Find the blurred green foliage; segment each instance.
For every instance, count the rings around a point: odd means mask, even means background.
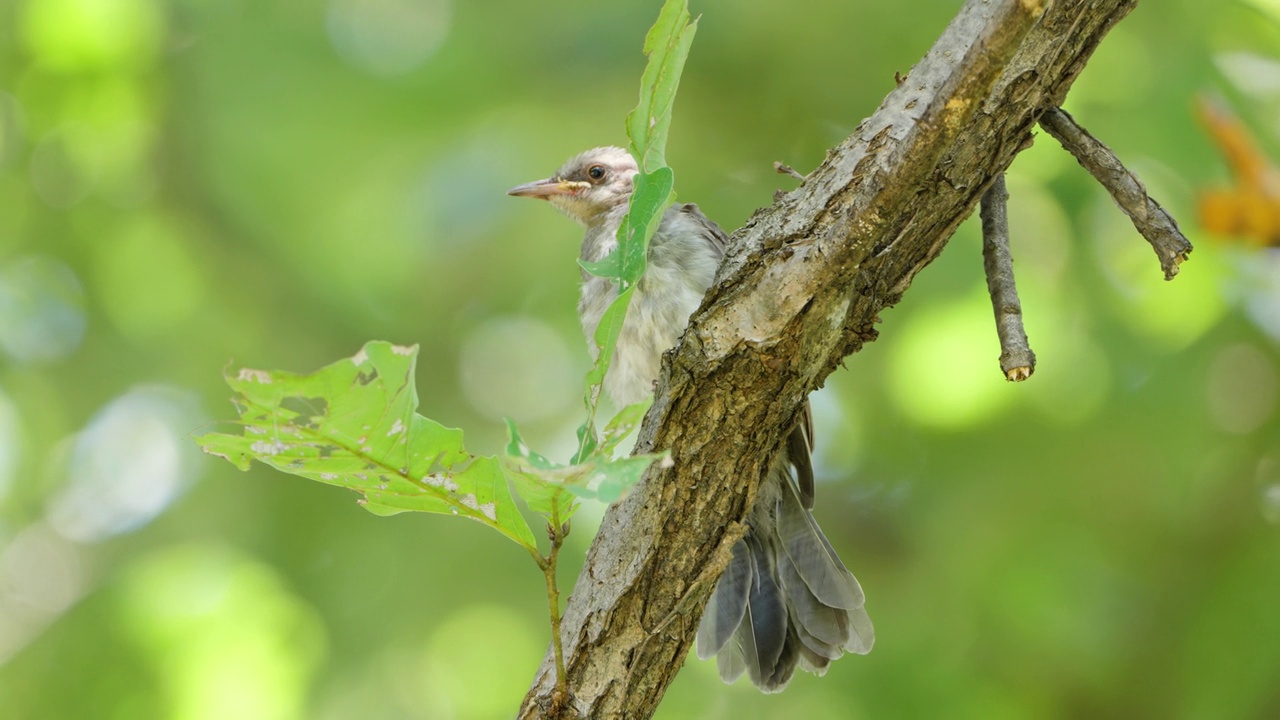
[[[545,650],[545,604],[540,573],[480,525],[412,515],[382,520],[354,508],[351,497],[261,468],[246,474],[202,460],[190,438],[231,413],[221,375],[226,364],[307,369],[353,353],[369,337],[421,345],[422,413],[466,431],[472,452],[499,452],[512,414],[533,446],[571,454],[587,357],[575,317],[578,229],[544,208],[508,200],[505,188],[546,174],[579,149],[620,142],[643,62],[639,47],[659,4],[411,1],[20,0],[0,4],[0,710],[5,718],[483,718],[511,716]],[[1225,168],[1189,111],[1195,92],[1223,93],[1280,159],[1280,9],[1271,0],[1145,2],[1108,37],[1068,98],[1069,110],[1136,169],[1198,247],[1176,281],[1163,283],[1155,256],[1087,175],[1043,135],[1009,174],[1014,255],[1038,373],[1022,386],[1003,382],[983,284],[977,222],[967,223],[881,326],[882,335],[816,394],[820,523],[865,586],[880,640],[871,656],[838,661],[825,678],[800,677],[779,697],[720,684],[710,663],[688,662],[658,714],[667,718],[1045,717],[1262,718],[1280,714],[1280,260],[1209,239],[1194,226],[1195,189],[1225,180]],[[805,170],[857,125],[938,36],[960,1],[826,3],[705,0],[666,157],[679,175],[679,194],[731,229],[793,180],[772,173],[775,159]],[[569,579],[589,538],[585,507],[562,558]]]

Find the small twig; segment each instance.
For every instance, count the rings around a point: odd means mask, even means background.
[[[790,166],[780,162],[775,161],[773,164],[775,171],[780,174],[789,175],[802,181],[807,180],[807,176],[800,173]]]
[[[1017,293],[1010,250],[1007,211],[1008,194],[1003,173],[998,175],[981,199],[980,212],[982,227],[984,268],[994,311],[997,332],[1001,348],[1000,364],[1008,381],[1019,382],[1031,377],[1035,368],[1035,355],[1030,348],[1023,324],[1021,304]]]
[[[558,553],[569,531],[568,522],[561,524],[557,505],[553,504],[552,515],[547,527],[547,532],[551,544],[549,554],[540,565],[543,570],[546,583],[552,635],[552,641],[556,670],[555,687],[551,697],[554,706],[562,705],[568,699],[561,633],[561,625],[560,594],[558,589],[557,572]]]
[[[1050,108],[1041,115],[1038,123],[1069,152],[1106,188],[1117,204],[1131,219],[1137,229],[1152,246],[1160,260],[1167,281],[1178,275],[1179,267],[1193,249],[1191,244],[1180,231],[1175,220],[1149,195],[1140,179],[1123,165],[1112,151],[1075,122],[1071,116],[1060,108]]]

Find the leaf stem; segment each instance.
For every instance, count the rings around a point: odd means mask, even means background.
[[[559,551],[569,532],[569,522],[561,523],[558,505],[553,504],[550,521],[547,530],[551,545],[544,562],[539,564],[543,571],[546,582],[556,676],[553,697],[557,705],[567,699],[567,685],[561,635],[561,623],[560,596],[557,579],[557,564]]]

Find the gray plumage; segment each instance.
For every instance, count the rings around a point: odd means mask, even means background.
[[[733,549],[732,558],[709,601],[697,634],[697,655],[704,660],[716,655],[721,679],[730,683],[745,673],[764,692],[780,692],[789,682],[796,667],[821,675],[844,652],[866,654],[875,640],[859,583],[839,559],[813,518],[812,425],[807,402],[801,419],[759,486],[756,503],[748,517],[749,532]],[[612,365],[603,385],[619,407],[640,401],[652,394],[663,352],[674,346],[713,280],[728,237],[693,204],[677,204],[667,209],[649,247],[647,271],[638,285],[625,318]],[[591,149],[571,159],[550,178],[512,188],[511,195],[544,199],[587,228],[580,251],[583,260],[599,261],[616,247],[617,231],[627,210],[637,166],[630,154],[619,147]],[[595,353],[594,333],[603,314],[618,293],[614,282],[584,273],[579,312],[590,350]]]

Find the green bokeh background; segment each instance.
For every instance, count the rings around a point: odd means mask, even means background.
[[[522,550],[479,525],[436,516],[372,517],[347,493],[260,468],[246,474],[196,452],[190,437],[234,416],[220,375],[228,363],[306,371],[353,353],[369,338],[419,344],[422,413],[467,431],[472,451],[499,451],[504,413],[520,421],[534,445],[566,458],[587,360],[575,317],[578,229],[543,205],[504,197],[506,187],[548,175],[566,157],[589,146],[620,143],[644,63],[638,47],[660,4],[497,0],[10,0],[0,3],[0,716],[13,720],[174,718],[189,719],[501,718],[513,715],[548,642],[541,577]],[[1205,236],[1194,218],[1195,191],[1229,178],[1190,108],[1202,90],[1223,95],[1280,158],[1280,2],[1147,1],[1109,36],[1071,93],[1067,108],[1138,170],[1198,247],[1177,282],[1163,283],[1155,256],[1097,186],[1045,135],[1011,169],[1013,246],[1038,373],[1021,386],[1002,381],[973,219],[884,320],[881,335],[816,394],[820,522],[866,589],[879,638],[873,654],[840,660],[823,679],[801,674],[779,697],[719,684],[712,664],[690,659],[666,697],[659,718],[1256,718],[1280,716],[1280,259]],[[807,171],[860,122],[932,43],[961,2],[707,0],[677,105],[669,156],[680,194],[730,229],[795,181],[772,173],[775,159]],[[571,583],[601,508],[586,508],[565,553],[564,582]]]

